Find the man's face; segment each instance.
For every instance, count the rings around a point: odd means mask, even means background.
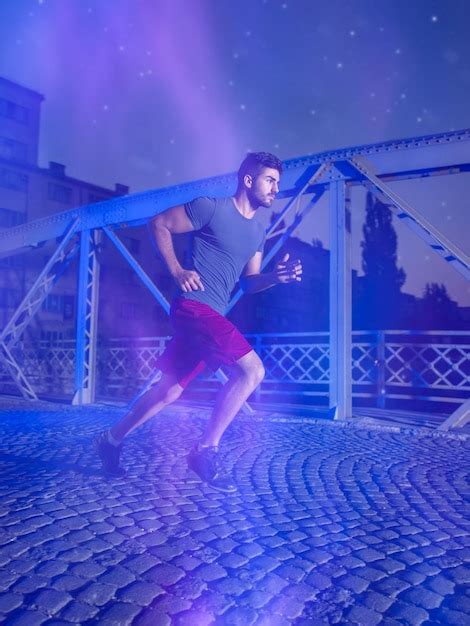
[[[277,169],[267,167],[262,169],[258,176],[254,179],[250,176],[245,177],[245,182],[247,186],[247,194],[251,205],[255,208],[262,206],[267,208],[271,207],[279,188],[280,175]]]

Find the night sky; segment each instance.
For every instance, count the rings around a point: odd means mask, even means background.
[[[0,0],[0,34],[4,50],[0,58],[0,75],[43,93],[39,165],[46,166],[49,160],[65,163],[69,175],[112,188],[115,182],[129,184],[132,192],[160,187],[235,170],[247,150],[269,150],[284,159],[341,147],[467,128],[470,124],[470,2],[466,0],[327,0],[36,0]],[[470,174],[408,184],[396,189],[468,253]],[[462,277],[399,225],[399,262],[408,274],[404,290],[420,296],[426,281],[444,282],[452,298],[470,307],[470,289]],[[327,210],[323,205],[301,229],[300,236],[308,241],[318,237],[328,246]],[[353,265],[360,271],[360,245],[364,203],[359,197],[353,216]]]

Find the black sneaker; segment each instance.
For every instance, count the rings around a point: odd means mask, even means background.
[[[123,445],[122,443],[117,446],[112,445],[108,440],[106,431],[103,431],[95,437],[93,444],[102,462],[104,471],[111,476],[119,477],[124,475],[125,471],[119,464],[119,460]]]
[[[217,448],[213,447],[206,447],[199,449],[197,446],[193,448],[188,456],[188,467],[197,474],[201,480],[205,482],[215,489],[227,493],[232,493],[236,491],[236,486],[228,475],[223,472],[220,465]]]

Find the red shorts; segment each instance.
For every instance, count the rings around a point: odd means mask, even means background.
[[[170,320],[175,332],[162,355],[158,358],[156,367],[165,373],[174,375],[180,385],[184,388],[199,374],[203,372],[207,364],[214,372],[222,365],[234,365],[236,361],[250,352],[252,347],[234,325],[228,320],[209,306],[199,302],[180,297],[175,299],[170,310]]]

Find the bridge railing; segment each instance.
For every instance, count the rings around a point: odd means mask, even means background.
[[[442,408],[443,403],[458,404],[470,396],[470,331],[420,331],[402,330],[398,331],[353,331],[352,356],[353,397],[355,404],[383,407],[398,403],[428,405],[431,410]],[[266,368],[266,378],[255,393],[255,399],[278,403],[327,404],[329,382],[329,336],[327,332],[253,334],[246,337],[261,357]],[[113,339],[99,342],[97,362],[97,399],[115,398],[124,400],[132,397],[154,373],[156,360],[163,351],[170,337],[147,337],[136,339]],[[34,344],[22,343],[17,348],[24,373],[39,395],[46,397],[70,398],[74,391],[75,340],[59,340],[52,342],[42,340]],[[208,398],[219,388],[220,384],[214,375],[209,373],[193,383],[188,391],[191,396]],[[6,372],[0,369],[0,393],[17,393]]]

